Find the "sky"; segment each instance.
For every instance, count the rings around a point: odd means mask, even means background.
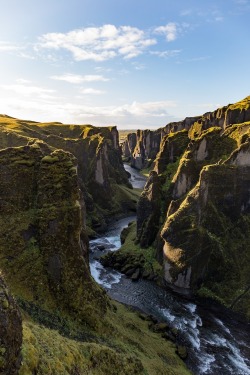
[[[98,126],[117,125],[118,129],[157,128],[164,126],[169,122],[181,120],[186,117],[199,115],[225,105],[239,101],[250,94],[250,0],[69,0],[0,0],[0,113],[18,118],[43,122],[59,121],[70,124],[90,124]]]

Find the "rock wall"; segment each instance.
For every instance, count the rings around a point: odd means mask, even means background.
[[[250,124],[248,120],[250,101],[250,96],[241,102],[221,108],[200,118],[193,118],[184,130],[170,126],[171,131],[163,137],[155,163],[154,170],[156,174],[153,179],[158,181],[157,188],[159,192],[158,196],[153,196],[147,184],[139,201],[138,208],[138,239],[142,246],[148,246],[153,243],[158,250],[158,259],[163,259],[163,268],[166,282],[175,287],[190,289],[203,296],[209,296],[219,300],[229,306],[233,305],[235,309],[241,310],[250,317],[250,308],[247,302],[247,296],[237,299],[249,286],[249,248],[250,219],[249,215],[250,189],[250,153],[249,149],[250,139]],[[153,224],[147,225],[147,217],[155,217]],[[151,208],[150,214],[145,207],[145,201],[147,206]],[[149,239],[146,243],[142,238]],[[229,124],[234,120],[236,124]],[[173,129],[179,130],[173,133]]]
[[[0,119],[1,130],[0,137],[0,148],[12,147],[28,145],[38,142],[43,149],[49,148],[56,149],[61,149],[71,153],[77,158],[77,171],[80,187],[83,193],[86,206],[87,214],[88,226],[96,230],[100,230],[104,229],[108,220],[115,214],[124,213],[124,207],[121,207],[119,200],[115,192],[115,185],[123,185],[131,188],[128,178],[123,166],[119,144],[119,135],[116,127],[102,128],[97,128],[90,125],[65,125],[58,123],[50,123],[46,124],[27,122],[2,116]]]
[[[101,210],[105,207],[110,216],[115,212],[108,196],[112,191],[121,197],[116,203],[116,213],[126,210],[132,200],[135,207],[136,194],[132,195],[125,183],[121,187],[117,183],[124,180],[120,171],[120,156],[116,129],[104,129],[100,132],[92,127],[63,126],[62,124],[35,124],[20,122],[3,115],[0,119],[0,211],[0,270],[17,302],[11,296],[0,274],[0,373],[4,375],[59,374],[75,375],[89,373],[115,375],[120,372],[125,375],[150,373],[153,367],[157,374],[174,369],[181,375],[190,373],[175,353],[175,347],[160,335],[156,337],[148,328],[148,323],[140,318],[138,314],[109,299],[104,290],[95,283],[89,272],[87,231],[85,225],[89,215],[84,204],[93,205],[92,213],[97,205],[93,194],[100,194],[95,199],[103,200]],[[157,343],[153,349],[149,342]],[[153,357],[153,362],[148,361],[149,356]],[[20,308],[22,319],[18,309],[17,304]],[[165,364],[167,356],[169,364]],[[138,350],[134,355],[135,346]],[[100,195],[105,191],[107,195]]]
[[[140,197],[137,208],[137,237],[142,247],[146,247],[150,245],[153,241],[158,231],[159,226],[159,222],[161,211],[161,197],[160,182],[157,173],[151,170],[149,178],[146,184],[143,192]]]
[[[134,150],[136,146],[137,138],[136,133],[129,133],[127,136],[126,140],[122,143],[122,153],[125,158],[131,158],[131,157],[133,154]]]
[[[18,307],[14,299],[11,295],[2,277],[0,275],[0,373],[3,375],[18,375],[21,362],[22,327],[21,315]]]
[[[220,108],[212,112],[208,112],[202,115],[191,117],[186,117],[184,120],[176,122],[172,122],[161,128],[154,131],[148,130],[139,130],[135,133],[129,134],[122,147],[123,156],[130,159],[132,168],[142,169],[148,166],[148,162],[152,162],[155,158],[160,149],[164,136],[184,130],[189,131],[189,138],[194,139],[202,134],[203,131],[213,127],[219,127],[222,131],[234,124],[244,123],[250,120],[250,97],[248,97],[237,103],[228,105]]]
[[[14,294],[22,299],[30,301],[49,310],[53,310],[73,316],[81,314],[83,320],[90,323],[106,310],[106,301],[101,290],[92,280],[89,270],[88,257],[88,241],[85,226],[85,207],[82,195],[79,188],[76,167],[76,160],[72,154],[61,150],[45,151],[35,142],[33,145],[14,148],[6,148],[0,152],[0,204],[1,208],[0,231],[0,248],[1,254],[0,267],[3,271],[7,282],[11,287]],[[95,301],[90,300],[90,296],[97,296]],[[92,311],[91,316],[89,312],[90,306]]]

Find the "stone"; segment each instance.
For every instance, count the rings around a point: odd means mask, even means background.
[[[138,267],[132,275],[131,278],[132,281],[138,281],[140,277],[140,270]]]
[[[184,360],[186,359],[188,355],[187,348],[184,346],[178,345],[177,348],[176,352],[180,358]]]

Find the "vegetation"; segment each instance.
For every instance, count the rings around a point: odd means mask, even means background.
[[[25,319],[23,323],[23,345],[22,349],[23,359],[20,375],[31,375],[35,372],[42,375],[49,375],[56,374],[60,375],[83,374],[112,374],[116,375],[118,372],[125,375],[134,374],[149,375],[153,374],[172,375],[185,375],[190,373],[185,367],[182,362],[175,354],[176,349],[174,344],[161,337],[161,335],[153,332],[148,329],[148,322],[140,318],[139,314],[117,303],[113,302],[113,308],[103,320],[103,325],[107,327],[104,334],[98,334],[90,339],[76,340],[61,334],[56,329],[49,329],[29,319]]]

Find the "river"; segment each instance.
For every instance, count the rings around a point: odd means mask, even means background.
[[[188,352],[187,367],[196,375],[250,375],[250,326],[239,321],[236,315],[227,313],[222,309],[215,312],[196,304],[193,300],[188,299],[168,290],[155,285],[152,281],[142,280],[134,282],[115,270],[104,268],[98,260],[100,256],[109,251],[117,251],[121,245],[120,234],[123,228],[127,226],[129,222],[136,220],[136,216],[130,216],[113,223],[102,237],[90,241],[90,265],[92,276],[108,293],[110,297],[118,301],[138,308],[147,314],[151,314],[161,321],[166,321],[170,326],[181,330],[181,342],[187,346]],[[143,188],[146,180],[134,169],[125,164],[125,168],[131,175],[130,181],[135,188]]]

